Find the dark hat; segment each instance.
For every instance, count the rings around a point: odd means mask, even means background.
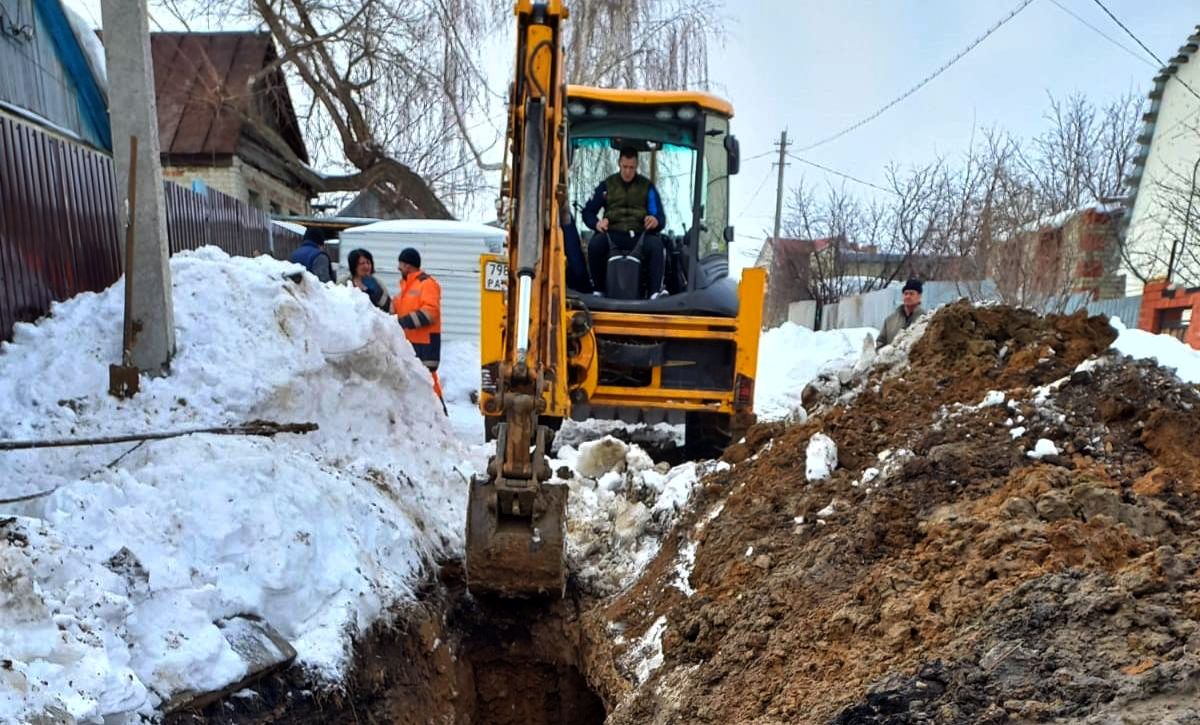
[[[905,291],[912,290],[921,295],[923,291],[923,285],[922,281],[915,279],[909,279],[902,288],[902,292]]]
[[[317,227],[306,227],[303,237],[304,241],[313,241],[320,245],[326,244],[326,234],[324,229]]]
[[[421,268],[421,257],[418,251],[414,248],[409,247],[401,251],[399,255],[399,262],[406,263],[418,268]]]

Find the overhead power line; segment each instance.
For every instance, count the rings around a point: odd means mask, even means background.
[[[1055,6],[1082,24],[1113,45],[1122,50],[1140,62],[1150,67],[1157,67],[1143,55],[1116,40],[1067,7],[1060,3],[1059,0],[1048,0]]]
[[[1093,2],[1101,8],[1116,25],[1117,25],[1132,39],[1152,58],[1161,66],[1165,67],[1167,64],[1163,61],[1137,36],[1118,18],[1115,16],[1101,0],[1093,0]],[[1198,99],[1200,99],[1200,92],[1198,92],[1189,84],[1179,77],[1179,73],[1175,73],[1173,77]]]
[[[973,41],[958,53],[922,80],[866,117],[836,133],[800,149],[800,152],[808,151],[836,140],[864,126],[877,118],[891,108],[908,98],[951,67],[958,61],[976,47],[997,30],[1012,19],[1034,1],[1032,0],[1021,0],[1015,8],[995,23],[984,33]]]
[[[839,177],[891,194],[898,194],[894,189],[889,189],[851,175],[798,156],[794,154],[788,153],[789,157],[799,162],[816,168]]]

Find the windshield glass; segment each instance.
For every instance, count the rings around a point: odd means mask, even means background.
[[[666,232],[673,235],[682,235],[692,224],[692,202],[698,153],[692,148],[663,143],[661,147],[638,153],[639,173],[651,180],[658,189],[666,217]],[[573,152],[568,176],[572,210],[577,218],[599,184],[618,170],[618,150],[612,148],[610,139],[572,139]]]
[[[702,221],[698,256],[702,259],[711,255],[724,255],[728,252],[724,234],[728,221],[729,194],[728,155],[724,144],[728,129],[728,120],[717,116],[708,116],[707,121],[704,148],[704,173],[701,191]]]

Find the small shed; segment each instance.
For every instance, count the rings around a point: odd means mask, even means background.
[[[340,251],[343,259],[354,249],[365,249],[374,256],[377,278],[393,296],[399,290],[398,255],[406,247],[416,248],[422,256],[422,268],[437,279],[442,289],[442,333],[445,340],[463,339],[478,340],[480,325],[480,255],[487,253],[502,253],[507,234],[505,229],[482,224],[445,220],[399,219],[378,222],[345,230],[341,234]]]

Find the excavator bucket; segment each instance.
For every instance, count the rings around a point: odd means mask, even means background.
[[[474,594],[507,597],[526,597],[542,595],[561,597],[565,591],[566,569],[564,555],[566,534],[565,529],[568,489],[567,485],[540,483],[522,491],[503,490],[488,478],[480,476],[472,480],[469,491],[466,554],[466,572],[468,589]]]

